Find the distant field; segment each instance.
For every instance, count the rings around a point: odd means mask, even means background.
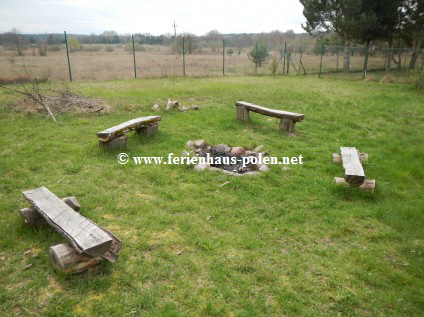
[[[85,45],[86,51],[78,51],[70,54],[72,74],[74,80],[110,80],[134,78],[133,56],[120,45]],[[49,51],[46,56],[39,56],[37,50],[27,49],[24,57],[14,56],[15,52],[0,48],[0,60],[1,78],[11,79],[28,74],[32,76],[47,77],[54,79],[69,79],[66,52],[62,44],[61,51]],[[171,77],[183,76],[183,56],[173,54],[171,48],[167,46],[161,46],[143,45],[143,51],[136,51],[137,74],[139,78]],[[202,49],[201,53],[189,54],[185,55],[186,76],[198,77],[222,76],[223,66],[222,48],[214,50],[207,48]],[[253,75],[255,70],[247,55],[249,49],[241,49],[232,48],[234,53],[230,55],[225,54],[225,74],[229,76]],[[342,71],[343,56],[341,52],[338,58],[336,54],[323,55],[322,73]],[[308,74],[317,74],[320,68],[320,54],[302,53],[302,62]],[[301,69],[300,74],[304,74],[300,64],[300,52],[292,52],[291,57],[292,61],[289,66],[289,75],[297,75],[297,70]],[[385,56],[377,55],[369,57],[369,69],[383,69]],[[364,57],[357,54],[351,57],[351,70],[357,72],[362,70],[364,62]],[[258,74],[268,76],[271,72],[269,66],[258,67]],[[279,57],[279,52],[271,51],[271,55]],[[283,68],[281,63],[277,72],[282,74]],[[87,51],[94,48],[98,51]],[[107,51],[107,48],[111,49],[114,51]]]
[[[424,95],[410,84],[388,83],[309,77],[234,77],[174,78],[78,82],[69,84],[74,91],[107,101],[113,109],[105,114],[60,114],[56,124],[44,114],[36,115],[15,112],[11,106],[16,97],[9,90],[0,90],[0,316],[241,316],[423,316],[424,312],[424,147]],[[60,235],[46,227],[33,231],[22,222],[17,211],[28,205],[22,198],[22,191],[44,185],[60,197],[76,195],[82,204],[81,213],[118,236],[123,242],[119,260],[113,265],[108,263],[81,274],[65,276],[54,271],[46,254],[49,246],[64,242]],[[119,165],[116,160],[117,152],[103,152],[98,147],[96,132],[133,118],[159,113],[162,117],[157,135],[151,140],[129,133],[126,152],[131,156],[165,156],[169,153],[180,154],[188,140],[202,139],[211,144],[223,143],[251,147],[262,145],[271,156],[304,156],[304,165],[272,165],[269,171],[253,177],[236,177],[211,171],[197,172],[187,165]],[[333,186],[332,179],[343,174],[342,167],[331,163],[331,156],[342,146],[355,146],[370,156],[365,168],[366,177],[377,180],[374,194]],[[252,113],[248,123],[236,122],[234,101],[241,99],[277,109],[305,113],[305,121],[298,124],[295,136],[277,130],[278,120]],[[198,105],[199,111],[153,113],[150,108],[155,101],[164,106],[169,97],[185,106]],[[110,62],[115,54],[120,58],[132,57],[123,52],[101,53]],[[90,53],[76,53],[73,58],[86,56],[95,61]],[[176,57],[164,54],[170,62]]]

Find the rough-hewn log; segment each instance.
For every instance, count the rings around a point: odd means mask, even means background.
[[[124,150],[125,148],[126,143],[127,139],[126,136],[122,136],[107,141],[103,141],[99,139],[99,146],[104,149],[109,150]]]
[[[102,229],[86,218],[76,212],[45,187],[41,187],[23,192],[24,198],[28,200],[51,226],[63,236],[67,239],[70,244],[80,253],[85,253],[94,257],[102,255],[109,250],[112,244],[112,240],[108,234]]]
[[[367,179],[359,186],[358,187],[359,189],[370,192],[374,192],[375,187],[376,183],[374,179]],[[336,177],[334,179],[334,184],[337,185],[344,185],[349,186],[349,185],[344,178]]]
[[[23,220],[30,228],[35,229],[40,227],[41,226],[46,224],[45,220],[38,212],[34,207],[28,207],[30,208],[26,208],[20,209],[19,213]],[[81,207],[79,202],[76,197],[72,196],[68,197],[62,198],[62,202],[63,201],[74,210],[78,212],[80,212],[79,211]]]
[[[296,121],[289,119],[283,118],[280,120],[279,129],[289,132],[293,132],[295,128]]]
[[[65,273],[76,273],[81,272],[89,268],[98,265],[102,261],[102,257],[92,257],[88,255],[79,253],[72,247],[68,244],[58,244],[60,245],[51,246],[48,251],[49,257],[53,266],[59,271]]]
[[[136,133],[143,136],[148,137],[152,137],[157,133],[158,127],[159,126],[156,122],[156,124],[154,124],[136,129]]]
[[[97,133],[99,140],[105,142],[118,137],[125,135],[128,131],[138,129],[144,126],[147,126],[155,123],[161,120],[161,116],[147,116],[145,117],[137,118],[120,124]]]
[[[365,178],[365,174],[361,163],[359,158],[359,154],[356,148],[352,147],[341,147],[340,152],[342,157],[342,161],[343,167],[345,171],[345,176],[344,178],[349,185],[353,187],[358,187],[364,182]]]
[[[249,111],[257,112],[258,113],[269,116],[273,117],[290,119],[296,121],[303,121],[304,119],[304,114],[302,114],[290,112],[279,110],[271,109],[250,103],[243,101],[237,101],[236,104],[237,108],[242,107],[246,108]]]
[[[237,106],[237,111],[236,116],[237,120],[244,121],[248,121],[249,119],[249,112],[246,108],[246,107],[241,106]]]
[[[332,161],[334,164],[338,164],[342,162],[342,158],[341,154],[337,153],[333,153],[332,156]],[[368,161],[368,154],[366,153],[359,153],[359,156],[361,163],[367,163]]]

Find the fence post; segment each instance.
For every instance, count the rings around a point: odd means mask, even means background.
[[[286,58],[286,43],[285,41],[284,47],[283,62],[283,75],[285,74],[285,70]]]
[[[291,59],[290,52],[287,52],[287,71],[286,73],[288,76],[289,72],[290,61]]]
[[[369,56],[369,48],[368,44],[365,48],[364,67],[363,65],[363,79],[365,79],[367,74],[368,54]]]
[[[132,35],[132,42],[133,58],[134,74],[135,78],[137,78],[136,64],[135,51],[134,35],[132,33],[131,37]]]
[[[182,46],[183,62],[183,76],[185,77],[186,74],[185,69],[185,38],[183,35],[182,40]]]
[[[336,69],[337,74],[339,71],[339,47],[337,47],[337,56]]]
[[[69,54],[68,46],[67,37],[66,31],[64,31],[65,40],[67,56],[68,66],[70,80],[71,82],[73,81],[72,78],[71,68]]]
[[[300,75],[300,71],[302,62],[302,50],[300,47],[300,58],[299,65],[298,70],[299,68],[299,73]]]
[[[223,54],[222,52],[223,56],[223,62],[222,73],[224,77],[225,75],[225,39],[223,39]]]
[[[324,48],[324,44],[322,44],[321,47],[321,52],[320,63],[319,74],[319,78],[321,78],[322,67],[322,63]]]

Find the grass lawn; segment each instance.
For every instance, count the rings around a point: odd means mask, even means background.
[[[164,79],[86,82],[75,83],[70,86],[82,94],[105,99],[114,108],[110,113],[98,115],[66,114],[58,115],[59,125],[44,117],[13,112],[7,107],[13,96],[4,90],[0,94],[0,213],[0,316],[344,316],[422,316],[424,312],[424,234],[423,171],[424,153],[424,94],[413,89],[412,85],[303,77],[233,77],[198,79]],[[200,111],[162,113],[158,134],[152,139],[139,138],[134,132],[129,134],[126,153],[132,156],[166,156],[171,152],[179,156],[188,140],[204,139],[210,144],[224,143],[249,147],[260,145],[272,156],[303,156],[304,165],[271,165],[269,171],[258,176],[235,177],[211,171],[195,172],[190,166],[117,164],[116,156],[119,152],[105,153],[98,148],[96,132],[136,117],[152,114],[150,107],[156,100],[163,106],[168,98],[179,100],[182,105],[198,104]],[[67,276],[54,272],[47,254],[48,247],[64,240],[49,227],[34,231],[25,226],[17,213],[19,209],[27,206],[20,192],[43,185],[60,197],[75,195],[82,202],[81,214],[116,234],[123,242],[119,261],[113,265],[107,263],[85,273]],[[353,146],[370,155],[365,168],[367,178],[376,179],[376,191],[371,194],[347,188],[337,188],[331,183],[335,176],[343,177],[342,166],[331,164],[331,156],[341,146]],[[305,121],[297,124],[297,135],[291,136],[277,130],[279,120],[251,113],[249,124],[235,121],[235,100],[243,100],[270,107],[305,114]]]

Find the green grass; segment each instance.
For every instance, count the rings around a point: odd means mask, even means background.
[[[423,183],[424,95],[409,85],[303,77],[276,78],[262,77],[239,78],[167,79],[74,83],[70,86],[83,94],[106,99],[115,108],[111,113],[99,115],[59,115],[59,125],[44,117],[11,112],[7,106],[12,96],[3,91],[0,124],[0,212],[0,316],[337,316],[419,316],[424,314],[424,224]],[[255,177],[236,177],[214,172],[195,172],[189,166],[117,164],[116,152],[106,153],[98,149],[96,132],[135,117],[152,114],[149,107],[157,100],[163,107],[168,98],[179,100],[182,105],[199,105],[200,111],[163,113],[157,137],[150,139],[141,139],[133,133],[129,135],[126,152],[131,156],[166,156],[170,151],[179,156],[187,140],[204,139],[211,144],[223,143],[251,147],[262,144],[271,156],[304,156],[304,165],[292,165],[287,169],[275,164],[268,172]],[[25,205],[21,191],[44,185],[60,197],[76,195],[82,204],[81,213],[116,234],[123,242],[119,261],[81,274],[66,276],[55,273],[47,257],[48,247],[64,240],[48,227],[33,232],[23,224],[17,213]],[[342,166],[331,164],[331,155],[342,146],[354,146],[369,154],[369,163],[364,167],[368,178],[376,179],[376,192],[371,194],[332,185],[333,177],[343,175]],[[243,100],[266,106],[305,114],[305,121],[298,124],[295,137],[277,130],[278,120],[252,113],[248,124],[235,121],[235,100]]]

